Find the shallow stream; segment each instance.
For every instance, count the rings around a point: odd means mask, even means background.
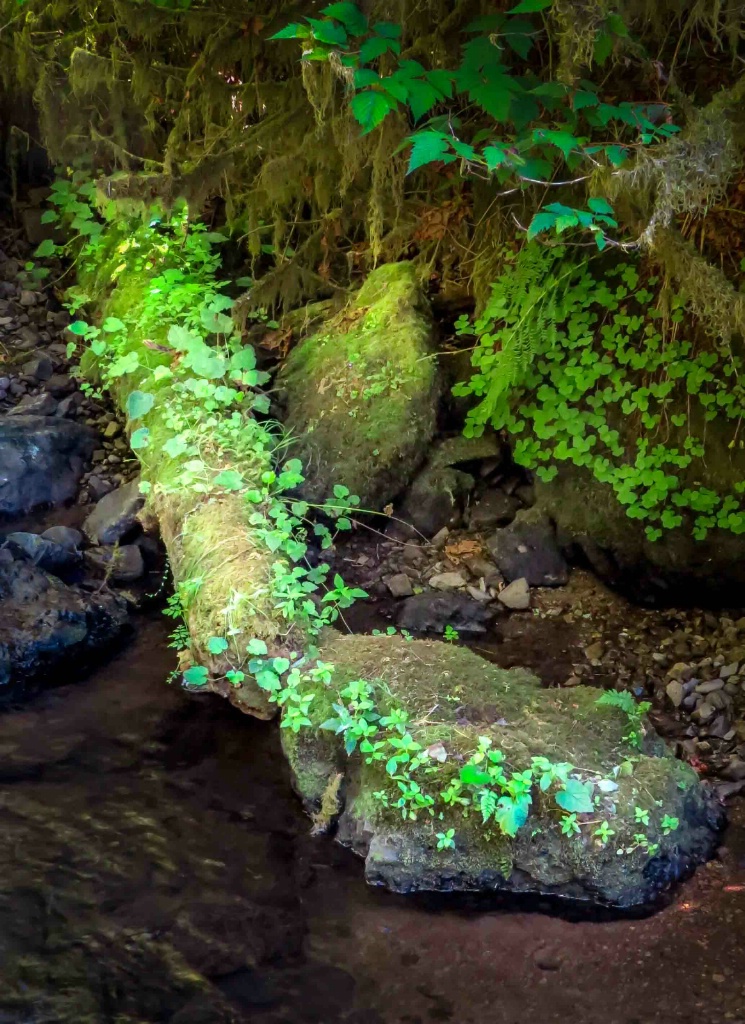
[[[275,726],[244,717],[218,698],[192,696],[163,682],[174,663],[162,621],[143,619],[134,642],[108,665],[87,679],[55,687],[0,718],[0,1023],[5,1024],[108,1024],[256,1022],[260,1024],[468,1024],[570,1021],[574,1024],[719,1024],[745,1021],[745,817],[737,804],[719,857],[679,889],[668,907],[638,920],[576,920],[527,908],[417,903],[366,888],[361,863],[326,837],[314,838],[291,790]]]

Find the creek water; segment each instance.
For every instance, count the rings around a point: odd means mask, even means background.
[[[190,695],[164,681],[174,662],[163,621],[145,617],[129,647],[89,678],[60,684],[0,717],[0,1023],[13,1024],[168,1022],[190,1024],[251,1021],[260,1024],[467,1024],[571,1021],[575,1024],[717,1024],[745,1022],[745,816],[736,804],[719,856],[678,889],[668,906],[641,920],[575,920],[522,907],[415,902],[370,889],[363,881],[361,863],[327,837],[314,837],[291,789],[274,724],[245,718],[219,698]]]

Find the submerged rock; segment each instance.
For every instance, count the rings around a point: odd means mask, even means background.
[[[413,263],[387,264],[372,272],[349,308],[328,322],[324,328],[304,340],[290,353],[280,377],[287,406],[286,422],[294,454],[302,459],[306,477],[304,494],[315,502],[330,497],[334,484],[341,484],[360,497],[362,508],[381,509],[405,487],[421,460],[434,431],[439,381],[432,353],[432,323]]]
[[[432,891],[504,891],[549,895],[622,908],[645,905],[712,854],[722,822],[722,810],[691,767],[673,757],[660,738],[647,727],[641,751],[629,746],[627,714],[614,707],[597,705],[598,690],[577,685],[568,692],[542,689],[538,679],[523,669],[502,670],[462,647],[396,638],[352,636],[335,639],[321,650],[322,660],[335,666],[332,689],[316,683],[313,716],[317,724],[333,714],[337,693],[353,680],[370,680],[377,710],[384,715],[403,708],[409,716],[405,731],[425,763],[414,773],[420,800],[431,796],[435,818],[402,797],[402,789],[387,768],[388,752],[381,759],[358,753],[346,759],[340,738],[319,728],[280,731],[296,785],[308,809],[316,815],[332,787],[338,804],[338,840],[365,858],[366,880],[397,892]],[[483,756],[470,783],[460,774],[480,748],[502,753],[505,776],[530,770],[533,757],[573,764],[569,778],[587,804],[562,809],[557,800],[563,784],[554,782],[545,790],[538,784],[539,768],[534,768],[527,817],[510,833],[491,816],[486,827],[479,809],[486,789],[496,798],[508,792],[497,783],[486,784],[479,774],[490,762]],[[437,833],[450,833],[454,846],[438,849]],[[577,829],[565,826],[568,810],[576,814]],[[450,788],[457,801],[444,801],[441,794]],[[470,813],[464,816],[460,798],[468,800]],[[597,830],[606,821],[605,838]]]
[[[72,499],[75,495],[86,463],[91,457],[94,446],[94,436],[88,428],[77,423],[57,418],[15,416],[0,421],[0,514],[6,517],[17,516],[41,506],[56,506]]]
[[[27,685],[68,665],[74,665],[77,673],[86,661],[117,639],[127,625],[126,602],[107,591],[89,593],[78,587],[67,586],[28,561],[11,561],[9,556],[0,561],[0,700],[19,697]]]
[[[568,565],[557,544],[554,527],[548,517],[531,508],[518,513],[512,524],[494,533],[487,541],[487,547],[500,571],[509,582],[524,578],[530,586],[560,586],[568,581]]]

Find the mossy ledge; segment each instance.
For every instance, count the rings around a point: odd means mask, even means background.
[[[644,906],[710,856],[723,818],[719,806],[689,766],[676,759],[649,726],[641,751],[632,750],[624,740],[626,717],[616,709],[597,705],[598,690],[581,686],[568,691],[542,688],[538,679],[523,669],[502,670],[464,648],[431,641],[407,641],[400,637],[335,637],[322,648],[321,659],[335,666],[333,689],[318,684],[312,717],[319,723],[331,713],[337,690],[355,678],[373,681],[378,709],[385,715],[398,706],[408,711],[411,736],[425,748],[442,747],[447,758],[418,779],[431,793],[444,789],[477,747],[479,737],[488,736],[513,771],[528,768],[532,756],[571,761],[587,778],[616,780],[617,789],[601,794],[593,813],[579,816],[583,826],[606,820],[615,833],[604,845],[589,826],[573,837],[561,833],[562,815],[551,794],[537,792],[526,823],[513,839],[484,824],[475,806],[465,818],[460,808],[435,807],[435,817],[420,812],[415,821],[405,820],[392,805],[398,790],[381,762],[368,764],[358,752],[346,760],[341,742],[331,732],[316,728],[295,734],[284,728],[281,735],[297,788],[311,814],[319,810],[326,787],[342,772],[337,839],[364,858],[367,881],[404,894],[416,891],[502,891],[550,895],[621,908]],[[649,825],[642,830],[658,848],[653,855],[634,841],[641,827],[635,819],[635,807],[649,811]],[[455,849],[437,850],[437,833],[455,829]],[[679,818],[679,828],[666,834],[660,823],[665,814]],[[384,791],[392,796],[388,808],[374,794]],[[637,846],[631,853],[618,854],[617,850]]]

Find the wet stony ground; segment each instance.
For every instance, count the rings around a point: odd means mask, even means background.
[[[679,889],[669,905],[643,920],[579,919],[515,905],[413,902],[371,890],[363,882],[360,862],[324,837],[313,838],[289,786],[274,726],[240,716],[219,698],[195,697],[163,682],[173,662],[161,621],[144,621],[132,646],[91,678],[55,688],[0,718],[0,857],[0,1020],[9,1024],[123,1024],[253,1022],[260,1024],[428,1024],[432,1022],[521,1024],[525,1021],[625,1024],[721,1024],[745,1021],[745,818],[741,801],[732,804],[732,823],[717,858]]]

